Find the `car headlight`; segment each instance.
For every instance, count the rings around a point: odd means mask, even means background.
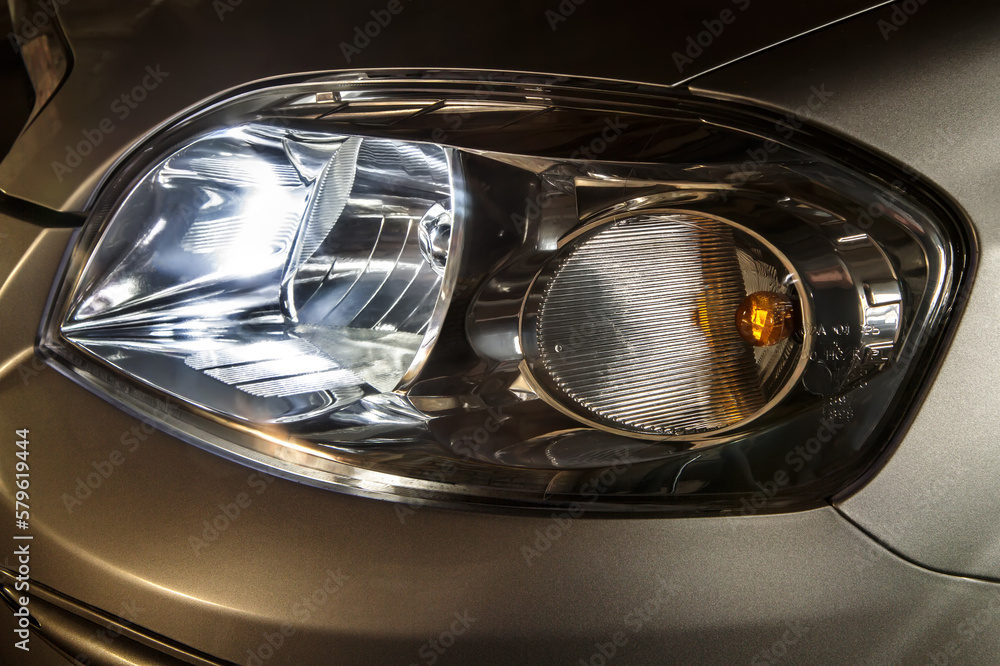
[[[447,77],[349,74],[248,90],[215,103],[148,141],[109,181],[77,241],[44,329],[42,349],[57,366],[115,401],[199,445],[294,478],[359,493],[414,501],[547,506],[583,501],[593,509],[729,510],[768,487],[768,509],[808,506],[858,480],[890,445],[932,366],[969,274],[974,241],[966,224],[930,189],[854,145],[761,111],[642,88],[524,76],[475,80],[455,72]]]

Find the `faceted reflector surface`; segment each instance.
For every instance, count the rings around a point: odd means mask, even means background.
[[[82,287],[63,327],[64,334],[76,344],[164,390],[193,398],[201,406],[253,421],[282,422],[349,405],[371,394],[392,391],[407,371],[428,335],[434,336],[433,318],[441,294],[451,221],[451,192],[448,159],[442,147],[391,140],[295,131],[277,127],[250,124],[198,137],[153,168],[134,188],[108,224],[81,281]],[[433,254],[426,249],[428,233],[434,235]]]

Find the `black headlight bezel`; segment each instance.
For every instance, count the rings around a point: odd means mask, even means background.
[[[978,253],[973,226],[953,201],[906,168],[798,117],[741,104],[699,98],[681,90],[601,81],[477,72],[384,71],[262,81],[211,100],[181,122],[153,134],[118,166],[104,184],[89,217],[66,260],[40,333],[39,350],[49,363],[118,406],[197,446],[278,475],[355,494],[416,504],[511,509],[582,508],[603,513],[663,513],[671,515],[703,515],[800,510],[816,507],[865,483],[897,446],[940,364],[970,290]],[[412,127],[406,122],[448,112],[447,104],[411,102],[445,94],[469,101],[558,98],[562,104],[586,113],[644,112],[660,114],[743,136],[750,142],[777,142],[819,155],[886,188],[928,212],[942,227],[955,253],[948,293],[942,295],[948,310],[927,342],[910,355],[910,367],[879,424],[871,431],[863,462],[829,469],[805,488],[785,488],[774,481],[781,468],[780,462],[771,473],[754,469],[728,493],[634,496],[615,494],[615,474],[601,476],[610,466],[577,480],[573,493],[553,492],[518,494],[516,488],[533,475],[537,485],[553,475],[552,470],[507,469],[474,459],[442,461],[422,479],[357,466],[361,458],[389,460],[394,454],[387,447],[367,447],[363,453],[297,445],[289,450],[283,433],[237,424],[147,385],[137,386],[99,359],[62,341],[57,331],[71,288],[62,276],[76,276],[108,220],[137,179],[185,139],[246,113],[240,104],[277,85],[307,90],[392,91],[399,103],[382,116],[360,116],[337,126],[354,134],[432,141],[438,127]],[[442,138],[451,146],[468,147],[476,136],[475,150],[486,151],[511,143],[503,134],[488,137],[464,120]],[[454,327],[464,325],[468,307],[487,276],[482,274],[480,284],[468,285],[457,293],[449,319]],[[617,144],[599,157],[610,160],[643,144],[648,150],[659,130],[630,143]],[[464,492],[455,479],[490,477],[491,488],[479,487],[475,493]],[[302,473],[302,460],[311,455],[322,462],[323,469]],[[649,478],[669,479],[670,474],[654,469],[661,461],[628,464],[649,466]],[[693,457],[675,459],[672,469],[684,469]],[[566,145],[547,142],[555,155]],[[535,136],[534,152],[548,140]],[[766,500],[747,502],[763,493]],[[547,115],[533,110],[527,117]]]

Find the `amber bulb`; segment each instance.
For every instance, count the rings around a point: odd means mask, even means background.
[[[794,305],[788,296],[774,292],[763,291],[750,294],[743,300],[736,312],[736,322],[739,333],[746,341],[755,346],[772,346],[784,340],[793,332],[795,323]]]

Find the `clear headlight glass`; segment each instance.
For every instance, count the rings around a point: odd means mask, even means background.
[[[44,327],[42,348],[53,364],[127,409],[154,416],[164,428],[206,448],[286,476],[361,494],[420,502],[549,506],[583,502],[587,508],[733,512],[746,498],[769,487],[768,510],[809,506],[859,480],[890,447],[932,366],[967,282],[973,249],[971,231],[931,189],[867,153],[816,130],[795,129],[763,112],[644,89],[612,90],[606,84],[511,77],[476,83],[456,72],[447,78],[349,75],[249,90],[211,105],[151,140],[111,178],[80,236]]]
[[[250,124],[199,136],[150,170],[131,191],[81,277],[85,285],[76,296],[61,331],[66,339],[131,375],[203,407],[253,423],[283,423],[340,411],[369,395],[389,394],[405,378],[421,352],[433,346],[452,291],[443,284],[451,229],[451,189],[447,156],[442,147],[391,140],[297,132]]]

